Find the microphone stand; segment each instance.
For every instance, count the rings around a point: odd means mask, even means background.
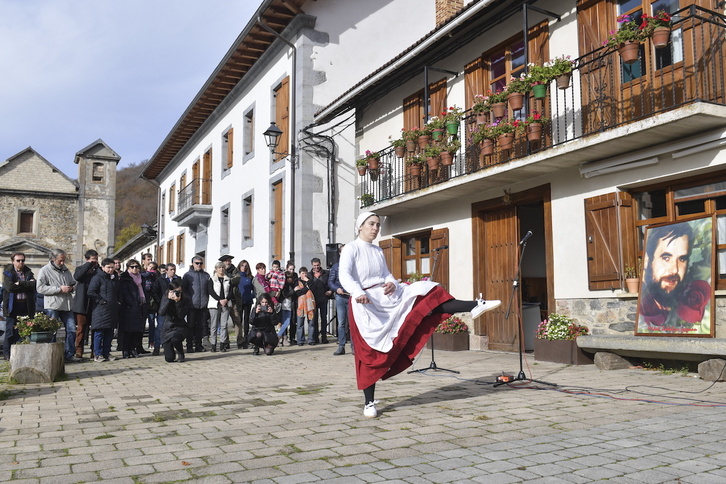
[[[496,387],[518,381],[534,382],[557,387],[557,384],[527,378],[523,369],[523,356],[524,348],[523,327],[521,305],[520,303],[518,306],[519,311],[517,312],[518,316],[519,358],[519,371],[516,377],[508,382],[497,382],[492,387]],[[526,247],[528,238],[533,234],[529,230],[520,243],[521,250],[516,273],[512,285],[509,302],[505,315],[505,320],[509,320],[515,296],[518,291],[521,272],[522,262]]]
[[[408,374],[415,373],[421,373],[425,372],[429,370],[440,371],[445,371],[457,374],[461,373],[455,370],[447,369],[438,367],[435,361],[434,354],[434,346],[435,334],[432,334],[430,339],[431,347],[431,360],[430,365],[426,368],[419,369],[408,371]],[[434,276],[438,261],[439,253],[441,249],[448,248],[448,246],[434,249],[434,260],[430,280],[433,281],[433,276]]]

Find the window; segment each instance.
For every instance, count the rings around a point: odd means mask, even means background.
[[[163,263],[164,257],[164,248],[163,243],[156,248],[156,260],[158,264],[159,264]]]
[[[163,207],[166,207],[166,192],[162,192],[161,197],[161,205],[162,209],[160,211],[160,218],[159,235],[160,239],[164,239],[165,225],[165,216],[166,212]]]
[[[253,246],[253,237],[254,233],[253,228],[253,215],[254,209],[253,193],[243,195],[242,203],[242,234],[242,241],[241,246],[244,248]]]
[[[169,189],[169,195],[168,200],[169,198],[168,212],[172,214],[175,210],[175,197],[176,187],[175,183],[172,183]]]
[[[404,236],[381,240],[379,245],[383,252],[390,271],[396,279],[407,279],[408,275],[416,272],[424,276],[428,276],[448,290],[449,284],[449,251],[439,249],[448,245],[448,227]],[[430,271],[434,271],[433,276]]]
[[[92,166],[92,181],[97,183],[101,183],[104,181],[105,171],[105,163],[94,162]]]
[[[230,211],[229,204],[228,204],[221,208],[220,227],[220,245],[223,250],[229,249],[229,243],[230,215]]]
[[[208,205],[212,203],[212,150],[211,148],[204,153],[203,159],[201,191],[201,204]]]
[[[409,130],[415,127],[421,127],[426,123],[426,119],[424,111],[424,90],[421,90],[416,93],[406,98],[403,103],[404,125],[404,129]],[[433,116],[447,110],[447,100],[446,93],[447,81],[445,78],[429,85],[429,115]]]
[[[272,205],[270,210],[271,224],[271,259],[283,259],[283,245],[284,223],[283,205],[284,199],[284,188],[282,178],[271,184],[272,195],[271,193]]]
[[[222,135],[222,168],[223,172],[232,168],[233,164],[233,129],[232,127]]]
[[[274,161],[281,161],[289,152],[290,133],[289,118],[290,95],[289,82],[289,76],[283,79],[282,81],[273,91],[275,122],[277,126],[282,132],[279,141],[277,149],[278,154],[274,154]]]
[[[243,154],[245,160],[254,154],[254,130],[255,126],[254,119],[254,109],[250,108],[244,115],[243,134]]]
[[[185,256],[184,255],[184,249],[185,235],[186,234],[182,233],[177,236],[176,245],[177,245],[176,258],[176,265],[183,265]]]
[[[403,255],[403,268],[404,278],[408,279],[413,274],[419,274],[422,276],[430,276],[431,269],[430,264],[430,249],[429,232],[402,239],[402,245],[404,250]]]
[[[21,210],[18,214],[18,222],[17,233],[22,234],[30,234],[34,233],[34,223],[35,215],[34,211],[28,210]]]
[[[167,256],[166,263],[175,263],[174,258],[173,260],[174,254],[174,242],[173,238],[168,240],[167,245],[166,254]]]

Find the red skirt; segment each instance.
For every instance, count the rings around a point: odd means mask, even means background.
[[[349,323],[351,337],[354,347],[354,357],[358,389],[362,390],[369,387],[381,379],[385,380],[403,371],[411,366],[416,355],[420,352],[439,324],[450,315],[446,314],[429,314],[435,308],[445,302],[454,298],[444,289],[440,286],[436,286],[426,295],[417,297],[412,309],[406,317],[397,336],[393,341],[393,346],[389,352],[384,353],[370,347],[360,335],[353,314],[352,305],[356,303],[352,300],[349,306]]]

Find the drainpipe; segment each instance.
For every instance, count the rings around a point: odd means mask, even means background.
[[[290,153],[291,166],[290,171],[290,177],[291,181],[290,186],[290,245],[289,260],[294,263],[295,259],[295,211],[296,183],[297,145],[296,118],[296,76],[297,50],[294,44],[285,38],[265,23],[260,15],[256,20],[261,27],[272,34],[291,48],[293,52],[291,72],[291,85],[290,92],[292,103],[292,108],[290,114],[290,124],[293,137],[291,140]]]

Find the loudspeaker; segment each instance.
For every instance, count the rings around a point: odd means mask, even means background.
[[[335,264],[339,262],[339,248],[343,244],[337,243],[331,244],[326,244],[326,263],[328,270]]]

